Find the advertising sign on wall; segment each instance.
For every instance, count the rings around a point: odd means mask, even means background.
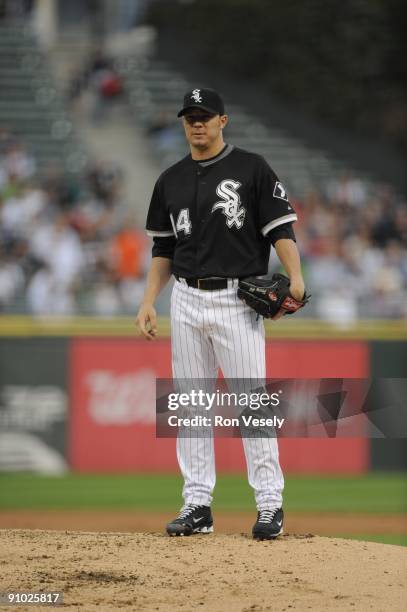
[[[76,339],[72,341],[69,358],[70,382],[69,388],[70,408],[69,463],[74,470],[107,472],[124,471],[176,471],[175,439],[156,439],[155,410],[156,378],[171,378],[171,358],[170,343],[167,339],[150,342],[134,339],[107,339]],[[366,375],[368,348],[362,343],[321,342],[317,343],[269,342],[267,346],[268,371],[274,376],[285,377],[311,378],[321,371],[326,376],[362,377]],[[349,472],[365,471],[368,466],[368,440],[355,438],[335,440],[280,440],[281,464],[290,471]],[[220,471],[240,471],[246,469],[240,440],[223,439],[216,440],[217,466]]]
[[[70,353],[70,440],[69,457],[72,468],[78,471],[94,471],[173,470],[176,463],[173,441],[167,441],[163,444],[155,439],[155,381],[158,376],[171,376],[170,345],[168,341],[151,342],[121,339],[77,339],[72,342]]]
[[[53,474],[64,472],[68,467],[65,457],[66,445],[66,426],[68,407],[66,384],[67,365],[66,361],[67,341],[63,339],[52,339],[33,338],[29,339],[2,339],[0,346],[0,471],[34,471]]]

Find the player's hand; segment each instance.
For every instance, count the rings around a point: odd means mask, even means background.
[[[297,301],[302,301],[305,291],[305,285],[303,280],[301,278],[291,280],[290,285],[290,293],[294,299],[299,300]],[[282,308],[275,316],[271,318],[272,321],[276,321],[285,315],[285,312]]]
[[[142,334],[149,340],[154,340],[157,334],[157,317],[155,307],[151,304],[141,304],[141,305],[136,318],[136,324]]]
[[[293,298],[298,301],[302,301],[304,297],[305,290],[305,286],[304,282],[301,277],[300,279],[292,279],[290,283],[290,292]]]

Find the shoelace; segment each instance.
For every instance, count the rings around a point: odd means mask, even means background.
[[[192,512],[198,508],[199,508],[199,505],[189,504],[182,508],[179,514],[178,518],[181,519],[187,518],[191,513]]]
[[[258,522],[265,523],[271,523],[274,517],[278,510],[279,509],[276,509],[272,510],[263,510],[259,511],[259,517]]]

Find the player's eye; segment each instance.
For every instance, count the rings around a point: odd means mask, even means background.
[[[211,120],[214,116],[214,115],[207,114],[203,114],[201,115],[185,115],[185,120],[186,120],[188,124],[192,125],[196,122],[201,122],[205,123]]]

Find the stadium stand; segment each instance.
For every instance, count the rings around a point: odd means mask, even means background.
[[[134,224],[120,198],[120,189],[123,179],[120,168],[108,163],[90,161],[77,137],[64,100],[55,84],[45,55],[38,46],[30,28],[20,22],[2,22],[0,26],[0,313],[31,313],[38,316],[49,315],[97,314],[102,316],[133,312],[141,297],[147,241]]]
[[[129,103],[137,120],[141,120],[148,126],[155,137],[156,146],[163,169],[186,153],[186,148],[182,133],[182,127],[176,120],[176,114],[179,109],[180,92],[188,90],[192,85],[183,75],[164,60],[151,57],[136,58],[131,57],[118,63],[129,92]],[[345,165],[330,158],[326,152],[312,149],[286,133],[283,129],[271,128],[264,125],[259,118],[255,117],[239,105],[227,103],[227,111],[231,117],[231,121],[226,130],[227,138],[242,147],[260,153],[272,164],[276,171],[283,179],[290,191],[301,196],[333,176],[344,170]],[[154,130],[160,118],[170,118],[160,129]]]
[[[55,87],[48,64],[46,55],[41,51],[30,28],[22,23],[0,23],[0,126],[11,132],[18,138],[22,138],[30,151],[35,156],[39,174],[43,175],[50,165],[58,165],[69,173],[79,173],[84,170],[87,158],[74,132],[74,128],[65,111],[64,103]]]

